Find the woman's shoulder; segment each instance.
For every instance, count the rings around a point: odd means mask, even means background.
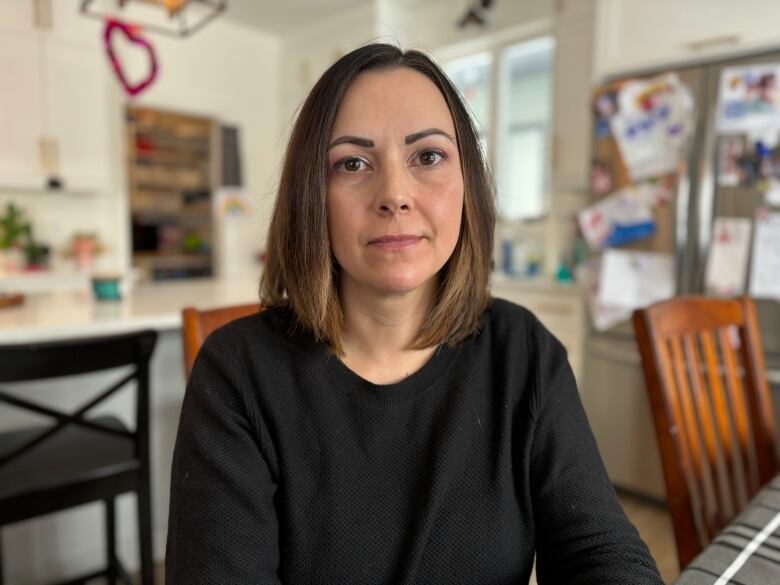
[[[230,346],[239,353],[247,352],[252,354],[274,352],[286,352],[303,350],[314,344],[313,339],[298,324],[291,310],[287,307],[276,307],[262,310],[257,313],[236,319],[218,328],[208,336],[203,345],[223,347]]]
[[[486,323],[494,333],[500,334],[527,335],[533,336],[546,329],[531,311],[523,306],[500,298],[492,297],[486,311]]]
[[[527,353],[533,355],[538,359],[544,360],[565,358],[566,352],[561,343],[530,310],[523,306],[500,298],[492,298],[486,312],[486,324],[493,338],[503,344],[522,345]]]

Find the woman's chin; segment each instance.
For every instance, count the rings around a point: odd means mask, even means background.
[[[413,293],[417,291],[421,292],[430,287],[435,279],[435,275],[415,275],[398,275],[388,278],[384,278],[375,284],[375,288],[387,294],[402,294]]]

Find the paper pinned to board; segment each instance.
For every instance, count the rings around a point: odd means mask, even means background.
[[[755,297],[762,298],[780,299],[780,213],[771,213],[764,209],[760,209],[756,215],[753,245],[752,264],[750,282],[750,294]]]
[[[585,292],[588,308],[594,328],[598,331],[604,331],[630,318],[632,310],[621,307],[608,305],[602,302],[599,297],[599,279],[601,263],[601,258],[595,257],[577,267],[576,279]]]
[[[750,218],[718,217],[714,221],[712,243],[705,273],[705,288],[708,293],[720,296],[734,296],[743,294],[746,282],[750,245],[751,223]]]
[[[642,184],[621,189],[580,211],[578,215],[578,223],[585,239],[591,249],[599,249],[605,246],[621,245],[652,235],[656,229],[653,210],[659,203],[668,201],[670,194],[667,188],[657,185]]]
[[[674,296],[676,286],[674,268],[674,257],[670,254],[612,249],[608,249],[603,253],[599,283],[599,300],[605,304],[630,310],[647,306],[651,304]]]
[[[694,103],[690,92],[676,74],[669,73],[645,80],[634,80],[626,82],[620,89],[617,96],[618,110],[610,119],[610,126],[629,174],[634,181],[668,174],[676,171],[679,163],[685,155],[685,146],[694,124]]]
[[[753,64],[748,66],[728,67],[721,71],[717,115],[717,130],[722,133],[743,133],[756,130],[764,131],[770,128],[780,128],[780,94],[777,89],[780,78],[780,65],[775,64]]]
[[[774,207],[780,207],[780,180],[774,178],[770,178],[768,182],[767,189],[764,195],[764,199],[767,206]]]

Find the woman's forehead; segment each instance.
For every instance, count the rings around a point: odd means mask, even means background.
[[[333,129],[332,136],[348,133],[373,132],[405,135],[419,131],[424,128],[437,127],[453,135],[455,131],[452,117],[444,97],[438,87],[424,74],[406,67],[399,67],[388,70],[369,71],[359,74],[349,87],[339,108]]]

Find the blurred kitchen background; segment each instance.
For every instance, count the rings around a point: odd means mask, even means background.
[[[780,405],[780,64],[780,1],[766,0],[584,0],[2,0],[0,12],[0,344],[148,325],[164,333],[155,358],[153,439],[155,558],[164,558],[170,457],[183,390],[179,310],[186,305],[205,307],[254,300],[282,156],[292,121],[309,88],[330,63],[359,45],[376,40],[428,50],[446,70],[471,106],[498,186],[499,220],[492,292],[530,307],[566,345],[588,414],[612,480],[622,493],[663,511],[663,476],[639,360],[628,319],[633,309],[680,293],[756,296],[775,403]],[[75,511],[63,518],[39,520],[3,530],[9,583],[39,583],[90,562],[102,549],[87,527],[94,511]],[[671,533],[661,519],[654,552],[668,578],[676,571]],[[127,509],[120,548],[135,559],[135,525]]]

